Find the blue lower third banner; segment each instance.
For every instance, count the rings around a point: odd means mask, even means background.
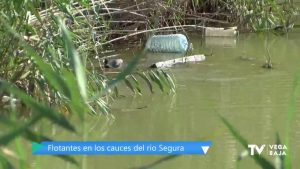
[[[98,142],[90,141],[86,142],[74,141],[48,141],[39,143],[33,142],[32,145],[32,154],[37,155],[65,155],[69,154],[78,155],[135,155],[139,154],[146,155],[152,155],[175,154],[205,155],[212,144],[212,141],[165,141],[161,142],[157,141],[151,142],[153,141],[108,141]]]

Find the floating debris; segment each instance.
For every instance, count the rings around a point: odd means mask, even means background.
[[[191,62],[195,62],[204,61],[205,59],[205,55],[192,55],[194,56],[190,56],[179,58],[174,59],[165,61],[158,62],[150,66],[152,68],[166,68],[174,66],[176,64],[181,64]]]
[[[187,51],[189,44],[186,36],[182,34],[172,34],[170,35],[155,35],[149,38],[146,44],[145,48],[149,51],[153,52],[170,53],[184,53]]]
[[[221,37],[236,36],[237,34],[237,27],[222,28],[214,27],[206,27],[205,30],[205,36]]]

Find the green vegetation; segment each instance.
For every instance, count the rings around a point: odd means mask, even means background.
[[[153,83],[157,84],[162,91],[167,92],[175,92],[175,86],[173,80],[169,74],[162,70],[153,71],[149,70],[135,72],[134,68],[140,57],[144,55],[144,51],[136,55],[131,63],[119,74],[110,80],[104,73],[104,69],[100,66],[89,68],[87,65],[94,62],[92,57],[88,57],[101,50],[92,51],[88,48],[96,45],[80,41],[86,38],[87,34],[80,36],[76,35],[77,28],[70,32],[61,18],[67,18],[68,11],[64,11],[72,4],[67,4],[63,1],[57,2],[56,7],[63,11],[65,16],[59,17],[54,15],[54,11],[49,11],[48,18],[42,21],[41,14],[37,10],[40,5],[29,1],[24,1],[21,5],[19,1],[1,2],[1,22],[1,63],[6,66],[1,67],[1,81],[0,85],[1,93],[1,98],[7,98],[6,102],[2,99],[0,107],[7,107],[1,110],[1,123],[9,129],[0,135],[0,145],[5,146],[9,144],[14,140],[21,136],[30,141],[38,142],[51,139],[32,130],[33,126],[45,119],[54,123],[71,132],[76,132],[76,127],[68,121],[66,114],[76,114],[82,121],[86,113],[98,114],[101,112],[109,114],[108,102],[117,94],[117,84],[122,80],[135,93],[142,94],[142,87],[140,81],[143,79],[153,93]],[[29,22],[30,17],[27,15],[29,11],[34,14],[39,21],[41,25],[37,26]],[[11,166],[5,156],[1,156],[1,163],[7,167]],[[89,20],[77,21],[79,27],[85,25]],[[74,159],[70,157],[60,157],[66,160],[75,163]],[[23,163],[19,168],[28,168]],[[20,101],[12,102],[16,97]],[[89,6],[82,1],[82,6]],[[25,113],[25,118],[19,117]],[[65,110],[65,114],[61,113]]]

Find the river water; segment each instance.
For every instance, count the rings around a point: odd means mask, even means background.
[[[205,156],[189,155],[176,157],[165,161],[154,167],[158,169],[236,169],[238,155],[245,150],[241,145],[232,135],[220,119],[219,115],[225,117],[251,144],[275,144],[277,132],[283,142],[287,136],[286,130],[289,104],[291,99],[293,88],[293,82],[300,67],[300,30],[295,30],[287,36],[278,36],[262,34],[241,34],[238,38],[202,39],[200,35],[194,34],[189,35],[194,47],[193,54],[214,54],[201,63],[193,63],[185,65],[180,65],[170,69],[176,80],[176,94],[169,94],[161,93],[157,87],[154,94],[150,94],[144,86],[144,96],[132,96],[129,90],[122,89],[120,94],[125,96],[117,99],[113,102],[111,110],[116,119],[102,117],[98,118],[91,116],[87,117],[84,129],[86,135],[71,134],[55,127],[44,129],[51,133],[50,137],[56,140],[92,140],[96,141],[107,140],[129,141],[134,140],[167,141],[180,140],[185,141],[210,140],[214,143]],[[80,168],[90,169],[94,168],[113,169],[126,169],[148,165],[167,156],[126,155],[121,156],[75,156],[80,163]],[[296,100],[296,113],[290,127],[290,146],[293,168],[300,168],[300,131],[299,96]],[[55,157],[43,156],[33,156],[31,163],[31,168],[53,169],[78,168],[73,165]],[[240,163],[240,168],[255,169],[260,168],[251,157],[245,157]],[[266,49],[268,47],[274,69],[270,70],[262,68],[268,54]],[[152,57],[163,58],[167,56],[149,55],[148,58],[143,58],[141,65],[152,61]],[[275,158],[265,153],[261,154],[273,163]],[[128,55],[133,52],[129,50]]]

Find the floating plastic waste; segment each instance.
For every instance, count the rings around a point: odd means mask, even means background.
[[[163,61],[172,59],[181,58],[184,56],[183,53],[159,53],[147,52],[145,56],[145,57],[141,58],[145,60],[141,60],[140,64],[144,64],[144,67],[148,67],[148,66],[153,64],[154,63],[160,62]]]
[[[205,30],[205,36],[212,36],[219,37],[232,36],[236,36],[237,34],[237,27],[231,27],[224,29],[226,28],[210,27],[206,27]]]
[[[176,64],[179,64],[191,62],[195,62],[204,61],[205,59],[205,55],[194,55],[190,56],[179,58],[174,59],[165,61],[158,62],[152,65],[151,64],[151,68],[166,68],[171,67]]]
[[[155,35],[149,38],[146,44],[145,48],[149,51],[153,52],[157,52],[166,53],[166,52],[171,53],[184,53],[187,51],[188,47],[188,41],[186,36],[182,34],[172,34],[170,35]]]

